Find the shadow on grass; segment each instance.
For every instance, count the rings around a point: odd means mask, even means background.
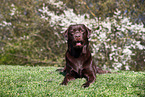
[[[61,74],[61,75],[65,76],[66,74],[67,73],[63,71],[65,70],[61,68],[62,69],[59,69],[55,70]]]

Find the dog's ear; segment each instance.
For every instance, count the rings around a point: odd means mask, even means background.
[[[82,53],[85,54],[87,53],[87,46],[86,44],[83,48]]]
[[[68,29],[67,29],[64,34],[65,39],[68,40]]]
[[[92,32],[89,28],[86,27],[88,33],[87,37],[89,38]]]

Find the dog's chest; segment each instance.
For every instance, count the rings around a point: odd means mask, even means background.
[[[75,60],[75,68],[74,68],[76,72],[79,76],[80,77],[82,77],[82,73],[84,61],[82,60]]]
[[[83,61],[78,60],[77,62],[76,60],[76,64],[74,65],[76,65],[78,69],[82,69],[83,67]]]
[[[89,59],[87,57],[83,55],[77,58],[76,58],[72,56],[68,53],[67,54],[67,63],[70,68],[71,66],[71,70],[75,73],[73,74],[76,74],[76,76],[81,77],[83,76],[82,72],[85,66],[86,60],[87,59]]]

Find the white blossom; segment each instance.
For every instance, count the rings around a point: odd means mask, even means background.
[[[12,16],[15,15],[16,9],[14,4],[11,5],[12,9],[9,11],[11,11],[10,15]]]
[[[135,33],[137,35],[144,40],[145,40],[145,29],[143,26],[143,24],[133,24],[128,17],[123,17],[118,9],[117,8],[115,13],[114,11],[113,19],[109,18],[105,18],[107,19],[103,21],[97,21],[101,19],[101,17],[93,19],[90,19],[89,14],[80,15],[76,15],[73,11],[73,9],[70,9],[64,10],[64,13],[60,15],[55,14],[54,12],[50,11],[48,7],[47,8],[44,3],[43,5],[44,6],[40,9],[39,10],[41,13],[41,18],[47,20],[49,19],[50,20],[50,25],[53,27],[58,25],[62,27],[62,29],[61,33],[65,33],[64,32],[68,27],[69,25],[74,24],[84,24],[91,29],[94,29],[94,31],[92,31],[91,38],[89,39],[92,43],[93,41],[93,46],[92,51],[93,49],[92,55],[95,56],[96,54],[97,53],[101,51],[103,46],[104,46],[105,49],[109,49],[110,51],[109,58],[112,62],[113,63],[112,66],[117,70],[121,69],[122,66],[125,66],[126,70],[129,70],[130,68],[130,67],[127,62],[129,62],[131,59],[132,61],[131,56],[134,55],[134,54],[131,49],[135,49],[138,48],[141,50],[145,49],[145,47],[142,45],[141,45],[140,41],[136,41],[135,39],[129,38],[128,39],[129,33],[130,33],[134,35]],[[55,5],[56,5],[56,7],[62,8],[63,3],[60,1],[61,2],[56,2],[56,0],[50,0],[50,4]],[[97,57],[102,59],[106,57],[103,53],[99,53],[99,54]],[[122,41],[118,40],[114,40],[117,38],[122,39]],[[122,44],[121,46],[117,45],[117,43]],[[117,19],[120,19],[120,22],[118,23]],[[106,68],[106,65],[104,65],[104,68]],[[115,33],[111,32],[114,31]],[[117,33],[116,31],[117,28]]]
[[[131,55],[132,53],[133,52],[129,49],[127,48],[123,50],[123,53],[127,55]]]

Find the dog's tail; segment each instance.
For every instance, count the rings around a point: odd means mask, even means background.
[[[97,73],[100,74],[111,73],[113,73],[107,70],[103,70],[100,68],[96,66]]]

